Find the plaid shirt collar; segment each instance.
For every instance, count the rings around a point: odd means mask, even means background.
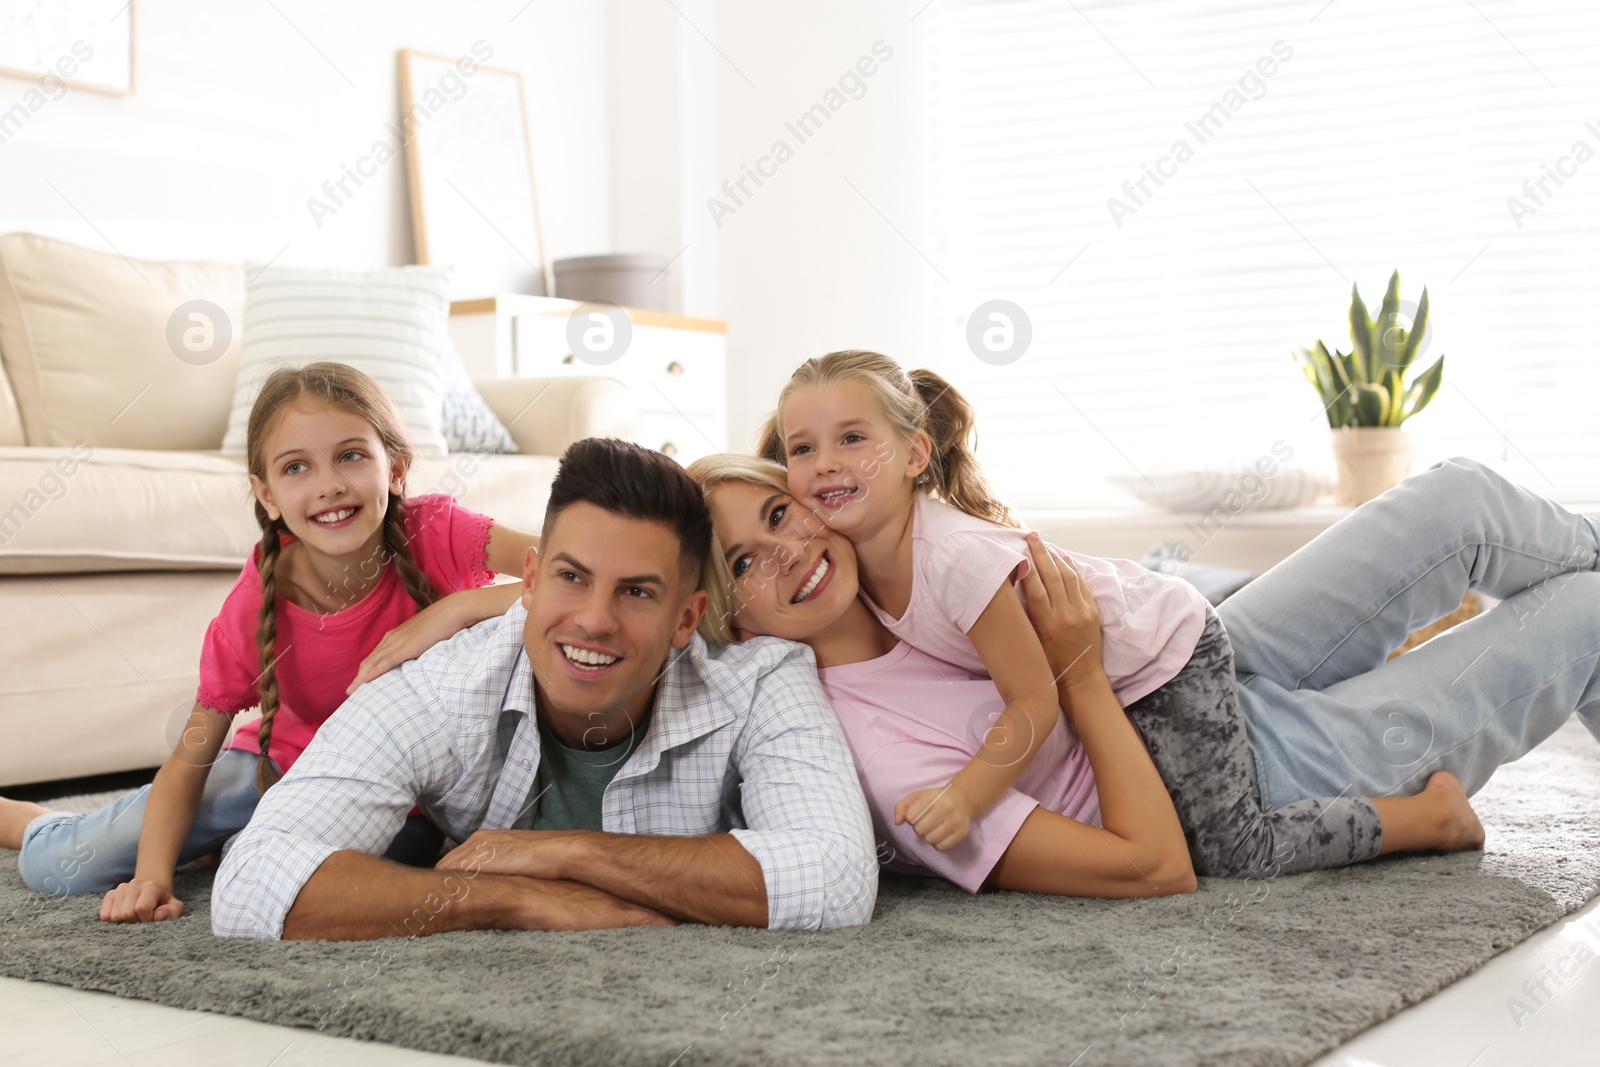
[[[709,654],[708,645],[697,632],[682,649],[669,649],[663,670],[659,673],[647,733],[616,777],[622,780],[651,772],[659,763],[663,754],[724,728],[738,717],[740,707],[748,707],[750,694],[742,694],[742,703],[732,694],[715,692],[706,683],[702,666]],[[500,651],[514,657],[501,707],[503,713],[519,714],[527,718],[532,740],[537,746],[537,695],[531,663],[523,639],[526,610],[519,602],[501,619]]]

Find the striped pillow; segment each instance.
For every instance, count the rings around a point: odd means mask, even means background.
[[[441,427],[446,361],[451,354],[448,330],[448,267],[412,266],[355,272],[246,265],[247,280],[239,367],[223,452],[245,452],[248,416],[264,380],[274,369],[325,360],[347,364],[373,377],[392,401],[407,431],[413,450],[420,456],[440,456],[448,451]]]

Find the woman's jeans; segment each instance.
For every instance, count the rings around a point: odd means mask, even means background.
[[[1454,772],[1470,795],[1482,787],[1497,767],[1532,750],[1576,712],[1592,734],[1600,732],[1600,524],[1509,482],[1476,461],[1451,458],[1354,510],[1309,544],[1223,602],[1217,609],[1233,644],[1240,694],[1264,804],[1285,805],[1311,797],[1400,795],[1417,792],[1436,769]],[[1411,632],[1457,609],[1469,588],[1503,602],[1390,662],[1384,660]]]
[[[88,815],[54,812],[34,818],[25,829],[17,864],[25,882],[33,890],[60,895],[106,892],[134,876],[140,832],[151,787],[147,785]],[[257,753],[226,748],[210,768],[196,817],[179,853],[179,866],[223,847],[247,824],[261,796],[256,785]],[[424,816],[414,814],[395,838],[384,858],[413,865],[431,866],[440,853],[444,835]]]

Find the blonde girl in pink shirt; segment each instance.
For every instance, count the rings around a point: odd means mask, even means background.
[[[894,360],[874,352],[849,349],[806,361],[785,385],[759,451],[786,466],[788,493],[854,546],[865,603],[887,630],[918,651],[992,679],[1003,705],[970,760],[946,781],[931,781],[899,798],[892,814],[934,848],[945,851],[965,841],[974,819],[1003,799],[1053,733],[1061,713],[1056,680],[1072,664],[1054,664],[1029,621],[1020,581],[1031,570],[1026,536],[1007,507],[994,497],[971,452],[972,411],[960,393],[931,371],[904,372]],[[1100,657],[1118,703],[1144,712],[1145,741],[1177,803],[1196,869],[1204,874],[1244,875],[1318,869],[1365,860],[1409,838],[1394,825],[1385,841],[1378,805],[1365,797],[1310,799],[1265,812],[1251,792],[1250,767],[1227,636],[1207,601],[1185,583],[1124,561],[1102,560],[1054,549],[1073,564],[1097,603],[1104,633]],[[795,594],[800,604],[828,586],[833,561],[823,552]],[[1429,789],[1449,792],[1454,776],[1441,771]],[[1481,829],[1458,835],[1464,848],[1481,839]],[[1457,784],[1463,818],[1476,822]]]
[[[216,851],[247,823],[261,795],[289,769],[320,726],[357,686],[475,622],[503,612],[515,599],[517,584],[489,588],[494,572],[519,570],[537,537],[505,528],[437,493],[407,499],[403,490],[413,455],[394,407],[371,377],[342,364],[322,362],[274,372],[263,385],[248,422],[247,465],[262,539],[208,630],[202,650],[199,691],[177,747],[152,783],[89,815],[49,811],[37,805],[0,799],[0,846],[19,849],[18,866],[30,888],[59,895],[104,892],[99,918],[114,922],[167,920],[183,914],[183,903],[172,893],[175,867]],[[441,834],[415,811],[388,851],[395,860],[430,865],[442,844]],[[224,749],[233,714],[259,704],[262,718],[241,728]]]

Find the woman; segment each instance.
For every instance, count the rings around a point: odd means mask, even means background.
[[[1442,463],[1365,506],[1219,608],[1232,644],[1259,799],[1266,806],[1343,793],[1391,799],[1456,775],[1469,795],[1497,768],[1531,749],[1578,708],[1588,724],[1600,691],[1600,575],[1600,527],[1467,461]],[[1183,832],[1168,793],[1203,791],[1206,783],[1192,776],[1166,785],[1098,675],[1097,617],[1071,569],[1056,571],[1036,545],[1029,611],[1051,651],[1065,714],[1081,738],[1081,757],[1064,736],[1047,782],[1018,780],[1026,816],[990,868],[979,870],[997,848],[976,833],[962,864],[922,851],[874,782],[877,765],[914,765],[915,736],[895,726],[895,710],[954,695],[928,689],[929,665],[943,672],[943,687],[974,685],[972,676],[899,648],[855,599],[854,559],[847,543],[817,522],[793,518],[782,468],[745,457],[712,457],[691,469],[707,488],[725,560],[739,568],[728,616],[740,630],[804,640],[816,650],[824,682],[845,720],[880,831],[919,863],[974,890],[986,885],[1062,893],[1125,896],[1181,891],[1193,884]],[[1419,847],[1481,848],[1482,831],[1460,793],[1431,785],[1417,796],[1433,806],[1438,824],[1422,838],[1393,840],[1386,827],[1383,852]],[[1384,659],[1412,630],[1454,609],[1469,586],[1505,601],[1489,612],[1389,664]],[[993,715],[993,685],[989,711],[975,698],[968,736],[920,742],[926,750],[963,747],[970,758]],[[831,575],[803,598],[786,589],[792,569],[826,552]],[[1103,831],[1092,829],[1097,813],[1075,758],[1089,763]]]

